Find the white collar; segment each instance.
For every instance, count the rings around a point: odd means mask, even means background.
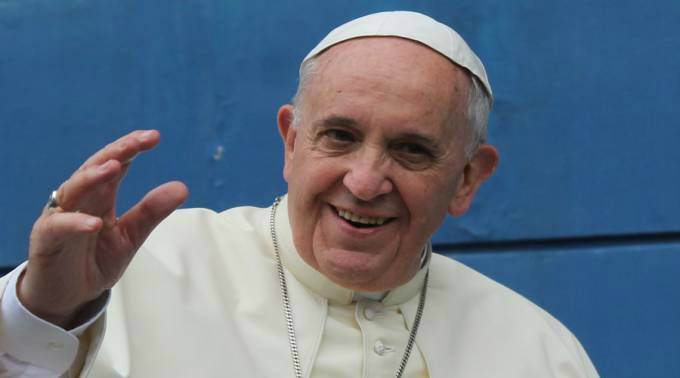
[[[385,293],[356,292],[338,285],[310,266],[300,257],[294,245],[288,215],[287,196],[284,196],[280,202],[276,216],[276,226],[282,261],[284,265],[293,275],[299,281],[311,290],[333,302],[348,304],[356,300],[368,299],[373,300],[381,300],[384,305],[395,305],[404,303],[419,293],[422,287],[432,251],[430,242],[425,248],[424,260],[420,269],[413,278],[406,283]]]

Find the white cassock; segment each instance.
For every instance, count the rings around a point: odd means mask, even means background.
[[[83,368],[82,376],[158,378],[179,377],[294,377],[269,225],[270,209],[239,207],[219,213],[203,209],[177,210],[152,233],[112,292],[106,315],[95,319],[78,338],[9,307],[9,294],[4,294],[0,316],[0,375],[24,370],[16,376],[69,375]],[[404,377],[519,378],[595,377],[599,376],[576,338],[554,318],[516,293],[449,258],[433,254],[429,260],[430,277],[422,321]],[[422,269],[410,282],[389,292],[381,301],[371,300],[336,285],[301,260],[293,246],[285,198],[279,206],[276,223],[283,262],[285,267],[304,377],[394,377],[399,365],[415,315],[426,269]],[[0,293],[9,281],[5,276],[0,282]]]

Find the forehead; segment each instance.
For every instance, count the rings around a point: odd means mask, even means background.
[[[435,122],[437,118],[448,121],[463,120],[470,80],[466,72],[439,53],[417,42],[395,37],[369,37],[349,40],[332,47],[318,57],[317,66],[308,90],[309,97],[307,101],[311,111],[360,111],[369,112],[371,117],[384,115],[409,117],[423,121]]]

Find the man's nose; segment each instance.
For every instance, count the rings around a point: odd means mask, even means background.
[[[356,198],[366,201],[374,199],[393,190],[393,184],[386,174],[386,163],[376,158],[363,157],[350,162],[350,166],[343,179],[343,183]]]

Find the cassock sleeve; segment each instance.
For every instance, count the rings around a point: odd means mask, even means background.
[[[26,262],[0,279],[0,378],[11,377],[39,377],[43,378],[70,377],[78,377],[88,369],[103,337],[103,326],[94,327],[95,324],[101,324],[106,320],[104,315],[110,296],[108,291],[88,307],[82,317],[84,321],[77,327],[67,331],[34,315],[23,306],[16,295],[16,284],[25,267]]]

